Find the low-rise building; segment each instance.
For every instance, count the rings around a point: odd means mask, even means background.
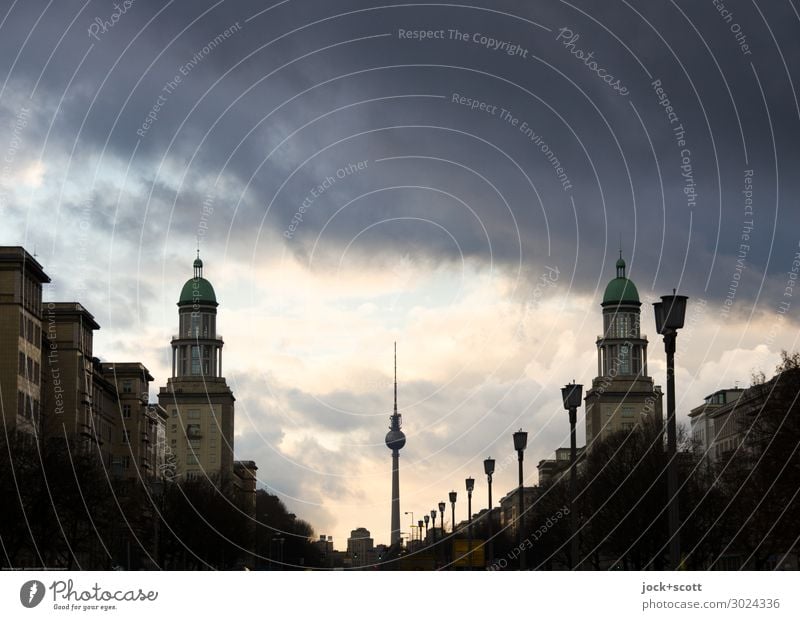
[[[540,461],[537,466],[539,477],[539,486],[546,485],[559,478],[559,476],[568,471],[570,466],[570,448],[563,447],[555,450],[555,459],[544,459]],[[579,468],[585,454],[585,446],[576,447],[576,460]]]
[[[692,409],[689,414],[692,444],[695,451],[709,461],[715,461],[723,443],[717,441],[717,431],[714,427],[719,423],[721,431],[727,418],[724,412],[731,411],[733,406],[744,393],[743,389],[736,387],[719,390],[705,397],[703,404]],[[730,428],[725,430],[726,439],[730,439]]]

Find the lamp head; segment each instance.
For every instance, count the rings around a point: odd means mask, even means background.
[[[465,481],[466,487],[467,492],[470,493],[474,490],[474,480],[472,477],[468,477]]]
[[[443,513],[446,507],[446,505],[444,501],[440,501],[442,502],[439,502],[438,506],[440,513]]]
[[[567,410],[580,408],[582,398],[582,384],[576,384],[573,380],[573,383],[567,385],[561,389],[564,408]]]
[[[434,509],[433,508],[430,512],[431,519],[434,521],[435,521],[437,515],[437,511]]]
[[[486,476],[492,476],[495,470],[495,460],[489,457],[484,460],[484,468]]]
[[[424,522],[426,526],[427,526],[430,520],[430,517],[428,515],[424,515]]]
[[[455,504],[457,500],[457,493],[456,491],[453,491],[449,492],[449,501],[453,504]]]
[[[679,329],[684,326],[686,303],[689,297],[682,295],[676,295],[673,288],[673,294],[660,297],[662,301],[653,303],[657,332],[663,335],[665,332]]]
[[[514,447],[517,452],[525,451],[527,444],[527,432],[523,431],[521,429],[513,434]]]

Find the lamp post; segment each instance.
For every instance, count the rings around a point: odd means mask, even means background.
[[[484,471],[487,476],[488,486],[488,562],[490,566],[493,561],[493,533],[492,512],[493,508],[492,493],[492,479],[495,468],[495,460],[490,457],[484,460]]]
[[[444,519],[444,512],[447,504],[443,501],[438,502],[438,507],[440,514],[440,527],[441,531],[440,538],[440,542],[444,541],[445,532]],[[444,543],[441,545],[442,567],[447,563],[447,554]]]
[[[564,408],[569,411],[570,434],[570,529],[571,533],[570,556],[570,569],[576,570],[578,563],[578,540],[577,535],[575,502],[576,496],[576,464],[577,458],[576,449],[576,430],[577,410],[582,400],[582,385],[574,382],[562,388],[562,397]]]
[[[688,296],[676,295],[673,288],[673,294],[660,297],[662,301],[653,304],[657,332],[663,336],[667,361],[667,440],[668,462],[667,466],[668,498],[669,558],[670,570],[678,570],[680,561],[679,512],[677,492],[677,432],[675,412],[674,358],[676,347],[677,330],[683,327]]]
[[[414,515],[413,511],[406,511],[405,510],[404,515],[411,515],[411,523],[410,527],[412,532],[411,535],[411,539],[412,543],[415,539],[414,532],[416,526],[414,524]]]
[[[523,465],[524,451],[527,445],[527,432],[520,430],[513,434],[514,447],[518,455],[518,471],[519,483],[518,492],[519,496],[518,505],[519,507],[517,525],[518,541],[518,545],[520,553],[520,570],[526,570],[527,566],[525,552],[523,548],[523,537],[524,491]]]
[[[432,523],[432,539],[435,544],[436,541],[436,531],[435,533],[437,513],[436,509],[432,509],[430,512],[430,515]]]
[[[159,557],[160,553],[160,523],[162,518],[163,508],[164,487],[165,483],[163,479],[159,478],[155,478],[150,481],[150,488],[151,498],[157,513],[154,519],[154,559],[157,570],[162,568]]]
[[[452,512],[452,517],[451,532],[455,535],[455,507],[457,499],[457,492],[452,490],[449,494],[449,500],[451,504]]]
[[[424,523],[423,520],[418,520],[418,526],[417,524],[420,542],[422,542],[422,531]]]
[[[472,539],[473,535],[472,524],[472,520],[471,499],[474,488],[474,479],[470,477],[465,480],[466,489],[468,496],[468,556],[469,568],[471,571],[472,565]]]
[[[428,533],[429,515],[425,514],[423,518],[424,519],[425,529],[425,543],[427,546],[428,542]]]

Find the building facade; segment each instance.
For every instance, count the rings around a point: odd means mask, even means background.
[[[705,397],[703,404],[692,409],[689,414],[692,442],[694,450],[708,462],[716,460],[719,445],[716,441],[717,431],[715,427],[715,420],[723,420],[726,416],[714,415],[721,410],[730,410],[732,405],[742,396],[744,390],[740,388],[730,388],[719,390]],[[726,437],[730,434],[726,432]]]
[[[142,363],[136,362],[101,363],[103,377],[112,384],[118,396],[118,404],[115,411],[115,431],[112,443],[113,464],[112,469],[116,475],[128,478],[146,479],[162,475],[165,469],[166,411],[160,405],[149,402],[150,383],[154,380],[148,369]]]
[[[597,367],[598,374],[584,398],[586,409],[585,424],[587,449],[591,450],[592,443],[618,431],[629,431],[646,419],[656,420],[660,425],[662,418],[662,394],[660,386],[656,386],[648,374],[647,361],[647,339],[640,331],[640,302],[638,292],[633,282],[626,277],[626,265],[621,256],[616,264],[616,276],[606,287],[602,303],[603,333],[596,341],[598,358]]]
[[[38,432],[41,412],[41,381],[44,362],[47,351],[42,349],[42,285],[51,281],[37,260],[21,247],[0,247],[0,352],[0,406],[4,428],[10,431],[19,431],[34,437]]]
[[[543,459],[537,464],[539,482],[539,486],[547,485],[556,480],[565,472],[568,472],[570,465],[570,448],[563,447],[555,450],[555,459]],[[580,467],[585,453],[585,446],[576,447],[576,453],[577,471],[580,471]]]
[[[158,394],[159,403],[167,413],[166,448],[168,458],[174,465],[176,477],[202,477],[221,487],[233,484],[234,396],[222,374],[222,354],[223,340],[216,330],[216,323],[218,303],[211,283],[203,277],[203,263],[199,257],[193,263],[194,274],[183,286],[178,303],[179,333],[172,338],[172,375]]]
[[[351,567],[355,568],[367,566],[373,559],[374,542],[368,529],[360,527],[351,531],[351,534],[347,541],[347,556],[349,559]]]

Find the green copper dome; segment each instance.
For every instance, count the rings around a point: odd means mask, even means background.
[[[184,285],[180,294],[179,305],[188,303],[192,304],[197,303],[209,303],[217,306],[217,301],[213,287],[207,279],[200,277],[189,279]]]
[[[202,261],[199,257],[199,249],[198,256],[193,263],[194,277],[188,280],[184,285],[181,292],[178,305],[193,304],[205,304],[218,305],[213,287],[209,281],[202,276],[203,269],[203,265]]]
[[[604,295],[602,305],[624,303],[640,304],[639,295],[636,287],[632,281],[626,277],[626,265],[621,255],[616,264],[617,277],[610,281],[607,286]]]

